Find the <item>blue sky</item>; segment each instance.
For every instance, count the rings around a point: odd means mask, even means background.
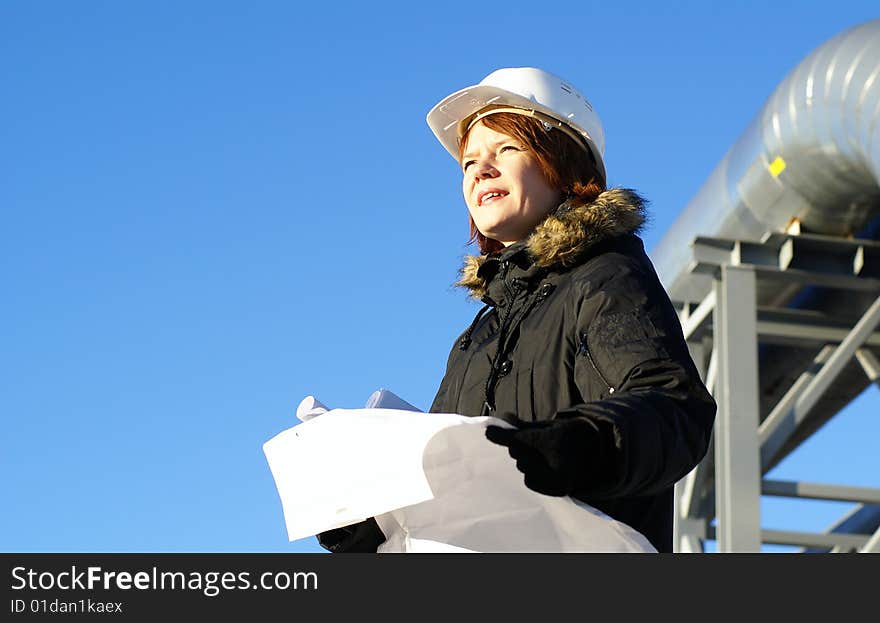
[[[652,248],[782,78],[810,51],[837,33],[877,16],[877,2],[730,2],[564,2],[446,3],[139,2],[6,2],[0,6],[0,169],[0,274],[5,294],[0,310],[0,415],[2,419],[0,551],[317,551],[314,539],[287,543],[280,504],[260,445],[295,422],[294,408],[310,393],[331,406],[360,407],[373,390],[385,386],[424,410],[431,404],[452,340],[471,319],[476,307],[450,287],[466,248],[467,224],[456,164],[432,137],[423,117],[436,100],[500,67],[530,65],[547,69],[573,82],[590,98],[606,125],[609,183],[633,187],[652,200],[653,223],[643,238]],[[780,478],[880,487],[871,440],[878,432],[876,387],[871,389],[773,473]],[[848,505],[767,500],[763,506],[765,528],[819,530]]]

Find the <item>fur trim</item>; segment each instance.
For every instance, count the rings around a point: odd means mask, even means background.
[[[466,255],[464,258],[464,263],[460,271],[460,278],[455,284],[456,287],[461,287],[469,290],[475,298],[482,298],[486,292],[486,284],[483,278],[479,277],[477,273],[487,256]]]
[[[567,202],[562,204],[536,227],[527,240],[527,249],[539,266],[546,268],[572,267],[598,243],[607,239],[627,234],[639,233],[646,219],[646,201],[631,189],[613,188],[603,192],[591,203],[573,206]],[[485,255],[466,255],[459,279],[454,285],[468,289],[473,298],[480,299],[486,294],[488,283],[478,275],[478,270],[489,257]]]

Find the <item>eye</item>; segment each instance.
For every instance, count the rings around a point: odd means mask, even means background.
[[[475,161],[473,160],[469,160],[465,162],[462,167],[463,171],[467,171],[468,167],[475,163]]]
[[[515,145],[509,145],[509,144],[501,147],[500,152],[504,152],[509,150],[517,152],[522,150],[517,146]]]

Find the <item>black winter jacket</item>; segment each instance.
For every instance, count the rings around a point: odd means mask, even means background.
[[[644,221],[644,201],[631,190],[613,189],[604,192],[592,203],[576,207],[564,203],[538,226],[528,239],[512,245],[495,257],[468,257],[459,283],[487,305],[453,346],[444,376],[430,410],[471,416],[492,415],[510,420],[540,421],[558,418],[583,418],[596,432],[596,443],[577,452],[591,452],[589,473],[575,474],[574,496],[642,532],[660,552],[672,551],[673,484],[695,466],[707,451],[716,405],[700,379],[685,344],[678,318],[636,234]]]

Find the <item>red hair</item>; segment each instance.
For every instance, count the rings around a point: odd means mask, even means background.
[[[566,197],[578,206],[593,202],[605,188],[605,183],[598,171],[592,155],[584,146],[580,145],[562,131],[545,129],[543,123],[533,117],[515,113],[504,112],[486,116],[480,120],[486,127],[514,138],[525,146],[536,160],[550,186],[560,189]],[[501,242],[484,236],[477,228],[469,214],[470,237],[469,244],[476,242],[482,254],[494,254],[505,248]],[[460,161],[466,147],[468,132],[464,133],[460,141],[459,156]]]

